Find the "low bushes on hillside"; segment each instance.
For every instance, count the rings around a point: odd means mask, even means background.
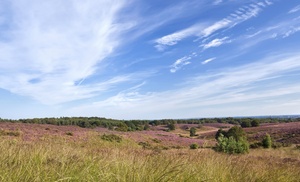
[[[122,141],[122,137],[114,134],[103,134],[101,137],[102,140],[105,140],[111,142],[116,142],[120,143]]]

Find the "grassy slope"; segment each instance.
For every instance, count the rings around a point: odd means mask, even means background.
[[[120,143],[109,142],[101,140],[99,133],[88,130],[85,138],[76,138],[76,136],[60,135],[49,135],[38,140],[28,141],[22,139],[22,136],[1,136],[0,147],[0,181],[81,181],[151,181],[155,182],[160,181],[248,181],[296,181],[300,179],[300,151],[292,148],[272,149],[265,150],[261,149],[253,150],[248,154],[244,155],[228,155],[217,153],[209,149],[200,149],[196,150],[182,149],[177,150],[173,149],[169,150],[145,150],[129,139],[125,139]]]

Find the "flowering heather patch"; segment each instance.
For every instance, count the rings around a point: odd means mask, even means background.
[[[248,139],[250,140],[257,141],[261,141],[263,137],[264,137],[266,133],[270,134],[273,139],[274,140],[278,142],[296,144],[300,144],[300,122],[293,122],[289,123],[282,123],[274,124],[276,123],[266,124],[262,124],[262,125],[258,127],[248,128],[245,129],[246,133],[248,133]]]
[[[16,136],[26,141],[31,141],[40,140],[51,136],[52,137],[60,136],[65,137],[69,140],[75,140],[86,139],[88,136],[88,132],[92,130],[90,129],[83,128],[76,126],[60,126],[45,124],[38,124],[16,123],[8,123],[0,122],[0,130],[11,131],[18,131],[20,134],[20,136]],[[67,133],[72,133],[72,135],[68,135]]]

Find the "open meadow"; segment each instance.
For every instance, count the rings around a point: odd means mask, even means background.
[[[10,182],[15,181],[113,181],[151,181],[155,182],[162,181],[237,181],[270,181],[274,182],[293,181],[300,181],[300,155],[299,140],[300,122],[275,124],[263,125],[259,127],[245,129],[250,141],[260,140],[262,133],[267,132],[275,136],[276,140],[291,141],[286,147],[265,149],[261,148],[251,149],[249,153],[240,155],[230,155],[214,151],[211,147],[215,145],[214,135],[219,128],[230,128],[231,124],[204,124],[198,127],[196,136],[191,138],[188,134],[188,128],[192,126],[181,124],[176,125],[176,129],[169,132],[164,131],[165,126],[157,126],[144,131],[126,132],[114,131],[98,127],[93,129],[83,128],[76,126],[59,126],[44,124],[34,124],[0,122],[1,135],[0,146],[0,181]],[[197,143],[201,148],[194,150],[188,148],[193,143]]]

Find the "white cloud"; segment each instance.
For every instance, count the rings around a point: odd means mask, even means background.
[[[218,39],[218,38],[213,40],[210,42],[206,44],[200,45],[204,48],[202,49],[207,49],[213,47],[217,47],[221,45],[226,43],[230,43],[232,41],[227,39],[229,38],[227,37],[223,37],[225,38]]]
[[[235,26],[253,17],[256,17],[262,9],[264,7],[271,5],[272,3],[268,1],[264,1],[266,2],[261,2],[254,4],[254,3],[247,6],[242,7],[244,8],[239,8],[236,12],[231,14],[227,17],[219,21],[206,28],[202,31],[203,36],[206,37],[210,36],[212,34],[221,29],[234,27]]]
[[[255,45],[259,43],[267,40],[272,39],[286,38],[295,34],[299,32],[300,30],[300,20],[299,22],[297,18],[292,19],[291,18],[287,19],[282,19],[273,24],[265,26],[261,28],[255,32],[249,35],[246,35],[242,38],[238,38],[242,45],[241,48],[244,49],[251,46]]]
[[[210,58],[200,63],[202,64],[203,64],[203,65],[208,63],[216,59],[216,57],[212,58]]]
[[[193,57],[187,56],[185,56],[181,58],[175,61],[175,62],[171,67],[170,72],[173,73],[174,73],[180,69],[184,66],[189,64],[192,63],[187,60],[189,60]]]
[[[300,5],[297,6],[291,9],[288,13],[290,14],[291,13],[295,13],[299,11],[300,9]]]
[[[155,44],[155,48],[159,51],[164,51],[167,46],[171,46],[175,45],[180,41],[186,38],[193,36],[197,36],[203,38],[205,38],[211,36],[211,35],[219,30],[227,28],[231,28],[253,17],[256,17],[262,10],[262,8],[266,7],[272,4],[272,3],[268,1],[262,2],[264,1],[257,3],[253,3],[249,5],[239,9],[225,18],[216,22],[209,26],[205,26],[204,24],[198,24],[176,32],[162,37],[155,40],[156,46]]]
[[[292,54],[290,55],[285,55],[269,57],[266,59],[257,61],[246,65],[219,70],[214,73],[207,74],[203,73],[197,77],[191,78],[179,89],[170,90],[162,92],[143,93],[135,92],[121,93],[102,101],[96,102],[92,105],[84,106],[70,110],[71,113],[83,112],[87,115],[93,115],[94,112],[102,111],[101,115],[103,115],[114,118],[127,119],[135,119],[174,118],[197,117],[231,115],[239,115],[247,113],[251,110],[252,114],[258,113],[263,109],[271,106],[264,101],[271,100],[275,100],[277,105],[277,109],[282,108],[280,103],[294,100],[292,94],[300,94],[300,88],[297,79],[288,83],[280,81],[280,78],[286,74],[300,70],[300,54]],[[291,111],[295,111],[295,104],[292,104]],[[263,113],[272,112],[272,110],[265,109]],[[224,104],[229,109],[224,112]],[[111,110],[116,110],[118,113],[112,113]],[[251,107],[251,103],[255,103],[255,106]],[[264,82],[268,79],[268,85]],[[136,112],[132,113],[133,109]],[[297,106],[300,106],[298,102]]]
[[[160,51],[164,50],[166,47],[167,46],[172,46],[177,44],[181,40],[194,35],[198,34],[203,26],[204,25],[197,24],[185,29],[179,31],[171,34],[169,35],[167,35],[155,40],[155,43],[158,44],[154,46]]]
[[[216,31],[223,28],[228,27],[232,24],[232,21],[227,19],[223,19],[223,20],[217,22],[210,26],[206,28],[202,31],[203,35],[206,37],[210,35]]]
[[[217,5],[223,2],[223,0],[216,0],[212,3],[215,5]]]
[[[114,49],[122,43],[120,36],[123,32],[124,24],[121,22],[117,22],[120,10],[124,5],[123,1],[118,0],[106,1],[98,1],[88,0],[83,2],[79,1],[62,1],[58,0],[48,1],[41,1],[33,0],[25,1],[20,1],[10,1],[8,9],[11,9],[10,15],[6,14],[4,18],[10,18],[9,24],[10,30],[0,29],[0,33],[4,34],[5,38],[0,40],[0,69],[1,75],[0,88],[8,90],[13,93],[21,95],[28,96],[44,103],[51,104],[60,103],[94,96],[96,92],[103,91],[111,86],[128,80],[128,76],[123,76],[97,84],[83,84],[82,81],[96,73],[98,64],[115,50]]]

